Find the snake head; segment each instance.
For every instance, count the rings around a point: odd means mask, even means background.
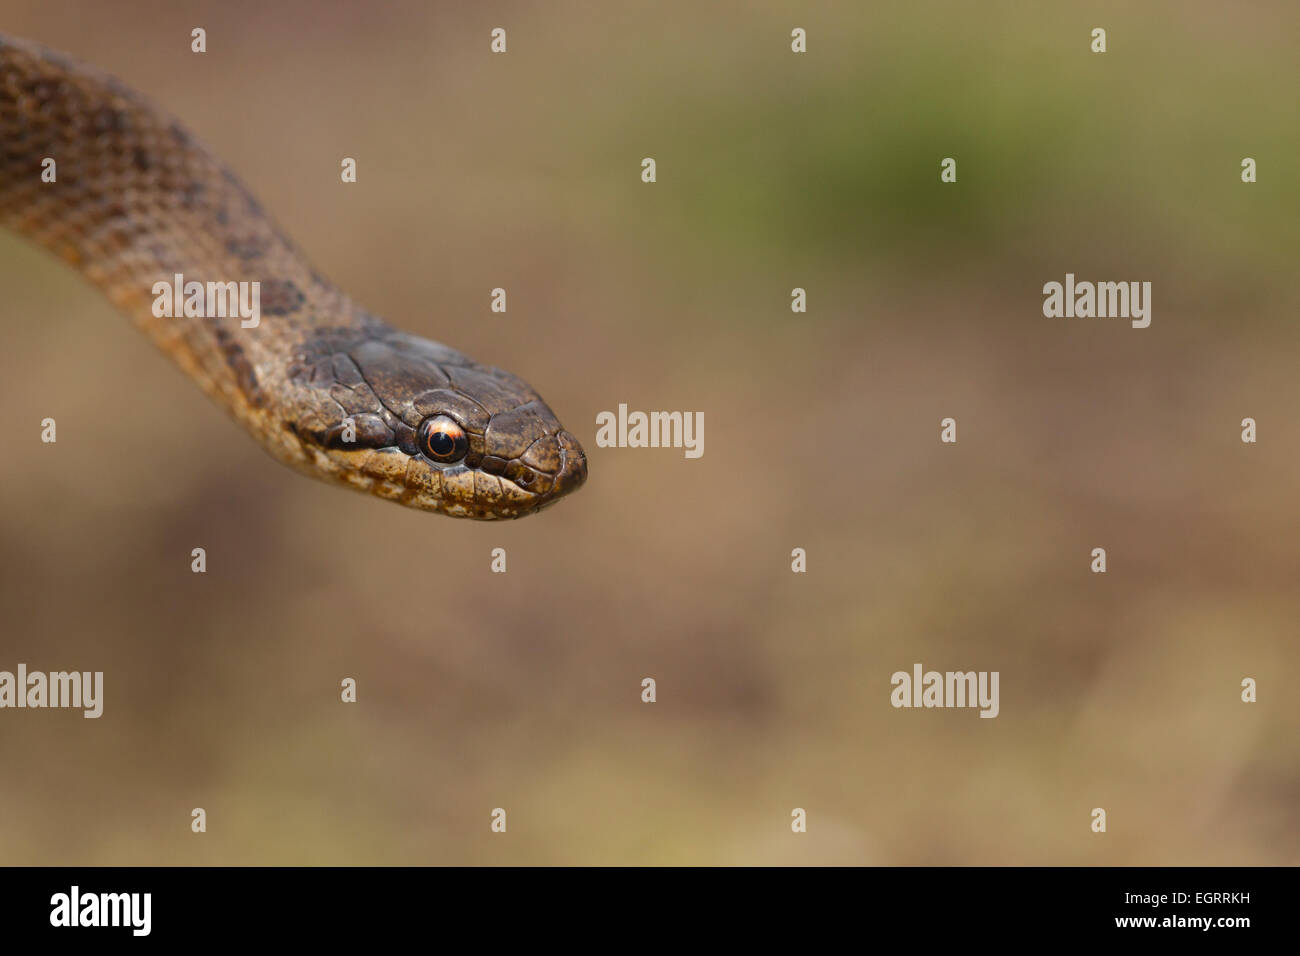
[[[446,346],[399,332],[372,319],[361,335],[354,329],[316,331],[287,374],[294,386],[288,408],[279,409],[302,453],[297,464],[308,472],[422,510],[475,519],[512,519],[539,511],[584,484],[588,466],[583,448],[530,386],[510,373],[477,363]]]

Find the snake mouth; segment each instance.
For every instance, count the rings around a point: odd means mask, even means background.
[[[510,520],[540,512],[583,485],[588,477],[587,457],[580,443],[571,433],[561,430],[540,437],[518,458],[512,460],[502,469],[485,458],[440,471],[438,494],[413,501],[408,491],[402,498],[405,503],[455,516],[481,520]]]
[[[461,461],[448,465],[431,462],[414,447],[387,443],[375,448],[322,447],[312,442],[302,442],[309,454],[306,461],[293,462],[313,476],[334,481],[421,510],[477,520],[509,520],[535,514],[584,485],[588,475],[587,457],[580,443],[570,432],[559,429],[543,434],[510,460],[473,450]],[[471,444],[482,442],[482,436],[471,432]]]
[[[515,514],[504,515],[508,517],[516,517],[541,511],[582,486],[587,479],[588,467],[585,452],[576,438],[568,431],[559,431],[542,442],[536,443],[546,445],[542,457],[553,458],[558,462],[552,474],[525,469],[521,475],[514,479],[516,485],[534,496],[529,506],[522,508]],[[541,476],[540,485],[531,480],[536,474]]]

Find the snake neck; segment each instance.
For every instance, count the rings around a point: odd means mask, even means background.
[[[89,278],[207,393],[224,406],[275,456],[309,474],[419,509],[463,517],[497,519],[534,513],[586,481],[586,458],[577,441],[527,383],[508,372],[479,364],[447,346],[399,331],[370,316],[314,272],[230,170],[171,118],[111,78],[34,44],[0,35],[0,222],[53,251]]]
[[[366,321],[364,312],[316,273],[229,169],[173,119],[112,78],[31,42],[0,35],[0,224],[34,240],[80,271],[208,393],[244,422],[257,426],[273,393],[265,383],[282,380],[294,358],[292,343],[302,341],[315,326],[350,327]],[[218,301],[232,289],[248,296],[255,288],[258,311],[256,326]],[[194,284],[219,296],[205,296],[196,311],[162,290]]]

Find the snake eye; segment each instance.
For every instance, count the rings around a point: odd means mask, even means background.
[[[418,429],[418,445],[421,452],[432,461],[443,463],[450,463],[458,461],[464,457],[468,450],[468,439],[464,429],[455,421],[444,414],[427,419],[421,423]]]

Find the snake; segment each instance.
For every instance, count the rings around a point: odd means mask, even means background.
[[[236,175],[176,120],[112,76],[29,40],[0,34],[0,224],[53,253],[80,272],[276,459],[307,475],[424,511],[471,519],[511,519],[536,513],[583,485],[588,473],[584,449],[529,384],[507,371],[479,363],[448,346],[402,331],[361,307],[317,272]],[[231,316],[221,293],[233,301],[236,289],[250,292],[256,314]],[[170,309],[164,289],[174,287],[186,297],[183,308]]]

